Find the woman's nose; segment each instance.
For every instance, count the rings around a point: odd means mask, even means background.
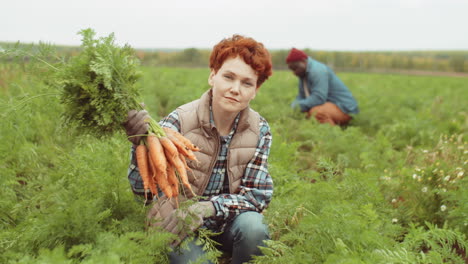
[[[240,85],[240,82],[236,81],[237,82],[233,82],[231,89],[231,92],[236,93],[236,94],[239,93],[241,83]]]

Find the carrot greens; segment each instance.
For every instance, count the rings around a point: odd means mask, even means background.
[[[134,50],[128,45],[121,47],[115,44],[114,33],[106,37],[95,38],[95,32],[91,29],[86,29],[79,32],[82,37],[82,50],[77,56],[71,57],[69,61],[57,70],[54,82],[61,92],[61,101],[64,107],[63,116],[66,124],[76,128],[81,132],[91,134],[98,137],[106,136],[120,130],[129,110],[142,108],[138,103],[139,93],[136,84],[140,77],[140,72],[138,71],[139,61],[134,54]]]

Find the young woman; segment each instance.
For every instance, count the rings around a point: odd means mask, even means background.
[[[186,210],[175,209],[172,203],[163,203],[156,201],[148,214],[148,218],[156,221],[159,226],[183,239],[186,233],[179,228],[179,221],[183,221],[189,214],[197,216],[191,225],[192,232],[202,226],[222,234],[214,238],[222,244],[222,250],[232,253],[232,263],[241,263],[249,261],[253,255],[261,255],[259,247],[263,245],[263,241],[269,238],[268,229],[264,222],[262,213],[271,201],[273,192],[273,183],[268,170],[267,165],[272,139],[269,126],[265,119],[249,107],[250,101],[254,99],[260,87],[272,73],[271,56],[263,44],[253,39],[234,34],[232,37],[224,39],[214,46],[210,58],[210,66],[211,72],[208,78],[209,89],[199,99],[179,107],[161,121],[160,125],[178,131],[202,150],[195,153],[199,162],[189,162],[190,171],[189,180],[193,190],[200,199]],[[144,120],[149,114],[145,111],[130,111],[126,125],[127,135],[146,134],[147,126]],[[204,254],[201,246],[191,243],[189,249],[171,253],[171,263],[187,263],[195,260]],[[133,157],[128,176],[134,192],[143,194],[141,179]],[[139,138],[129,137],[132,142],[137,143]]]

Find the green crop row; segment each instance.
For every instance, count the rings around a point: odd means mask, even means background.
[[[434,77],[354,73],[340,73],[340,78],[349,86],[359,103],[361,111],[347,128],[332,127],[304,119],[303,115],[292,111],[289,106],[297,92],[297,80],[290,72],[277,71],[261,88],[251,106],[267,119],[273,131],[273,142],[269,163],[269,170],[274,180],[275,190],[273,200],[265,214],[272,238],[262,256],[254,260],[259,263],[465,263],[468,231],[468,146],[466,139],[468,130],[468,81],[464,78]],[[134,198],[126,178],[130,147],[124,132],[102,139],[81,135],[62,124],[61,117],[63,110],[59,100],[59,93],[48,86],[48,75],[29,66],[0,63],[0,114],[2,122],[0,129],[0,263],[167,263],[169,234],[147,232],[144,225],[146,208]],[[197,98],[208,88],[208,69],[197,69],[141,67],[142,77],[138,84],[148,110],[155,119],[161,118],[180,105]]]

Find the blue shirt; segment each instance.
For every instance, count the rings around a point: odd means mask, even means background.
[[[312,107],[324,104],[326,102],[330,102],[336,104],[345,114],[355,114],[359,113],[359,110],[357,102],[346,85],[341,81],[333,71],[333,70],[326,65],[313,59],[308,57],[305,77],[299,80],[299,93],[295,100],[292,104],[293,106],[298,105],[302,112],[306,112]],[[304,90],[304,81],[307,81],[307,87],[310,95],[307,98]]]

